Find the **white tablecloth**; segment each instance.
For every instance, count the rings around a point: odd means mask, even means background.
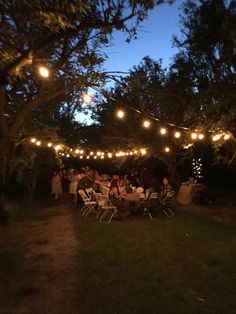
[[[177,201],[181,204],[186,205],[188,205],[192,203],[192,198],[195,192],[196,192],[200,191],[204,189],[204,185],[200,183],[182,183],[179,190],[177,197]]]

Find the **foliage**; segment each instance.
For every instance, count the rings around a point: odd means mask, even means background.
[[[182,30],[182,39],[175,38],[175,45],[179,48],[179,52],[176,56],[173,64],[170,70],[170,80],[172,81],[177,79],[182,83],[187,81],[187,85],[183,84],[183,88],[187,87],[187,92],[183,91],[186,97],[192,89],[188,104],[186,102],[185,117],[186,119],[205,131],[213,131],[224,130],[231,132],[231,144],[224,145],[223,150],[228,152],[223,156],[218,149],[223,143],[216,143],[215,147],[218,159],[230,164],[236,161],[235,146],[236,122],[235,118],[236,114],[235,103],[236,99],[235,84],[235,75],[236,71],[235,56],[235,39],[236,41],[235,24],[236,13],[235,1],[212,0],[202,1],[195,1],[187,0],[183,6],[183,14],[181,18]]]
[[[236,101],[235,84],[235,32],[234,28],[235,14],[235,2],[218,0],[196,1],[189,0],[185,2],[182,8],[182,15],[180,20],[182,27],[182,38],[174,38],[174,43],[179,49],[168,71],[162,68],[161,62],[145,57],[142,62],[131,70],[129,75],[125,77],[112,89],[106,92],[106,100],[101,99],[100,104],[95,110],[95,115],[101,126],[101,142],[106,143],[114,147],[130,147],[145,145],[149,148],[150,153],[165,162],[177,183],[180,175],[184,177],[191,170],[186,165],[190,164],[193,153],[200,157],[209,156],[209,151],[214,150],[214,161],[232,166],[236,163],[235,99]],[[191,143],[190,131],[179,128],[183,135],[180,141],[173,138],[173,133],[178,127],[172,128],[170,124],[185,127],[190,130],[199,129],[205,136],[205,144],[195,143],[191,150],[182,150],[183,145]],[[229,132],[232,139],[226,143],[223,139],[212,143],[211,136],[219,130]],[[114,118],[116,110],[120,107],[125,107],[127,111],[127,119],[119,122]],[[152,118],[153,127],[149,130],[144,130],[140,127],[141,121],[144,117]],[[171,135],[165,137],[152,133],[166,125]],[[164,154],[163,149],[164,145],[172,147],[171,155]]]
[[[70,131],[75,124],[76,111],[81,110],[81,94],[89,86],[99,86],[105,82],[106,75],[101,70],[101,65],[106,57],[101,48],[111,43],[113,30],[126,31],[128,41],[135,36],[139,23],[147,17],[148,11],[164,1],[133,1],[129,0],[107,1],[71,1],[67,0],[59,1],[55,0],[29,1],[6,0],[0,2],[0,20],[1,24],[0,35],[0,194],[6,189],[8,179],[10,175],[13,161],[14,142],[19,140],[19,134],[27,134],[41,130],[44,126],[59,125],[61,129],[60,135],[64,132],[63,128],[70,126]],[[42,79],[38,73],[38,69],[40,65],[48,66],[50,73],[49,79]],[[73,142],[73,134],[69,134],[69,141]],[[73,121],[72,126],[69,120]]]

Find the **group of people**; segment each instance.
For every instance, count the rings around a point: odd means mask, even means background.
[[[55,200],[64,201],[64,203],[67,199],[69,194],[74,203],[77,203],[78,189],[82,188],[83,189],[88,188],[94,186],[95,188],[96,183],[99,179],[98,171],[92,170],[87,166],[79,170],[75,169],[70,169],[68,170],[64,169],[55,171],[52,178],[51,183],[52,192]]]
[[[101,186],[106,187],[108,191],[108,195],[110,200],[117,208],[121,218],[126,218],[130,215],[132,211],[137,211],[142,203],[138,202],[130,202],[126,200],[126,195],[133,193],[134,187],[140,187],[141,185],[140,181],[138,181],[137,173],[131,168],[130,174],[125,176],[113,175],[112,177],[106,176],[99,176],[98,172],[86,166],[86,167],[79,170],[76,169],[66,170],[65,169],[56,171],[53,176],[51,181],[52,187],[52,193],[55,199],[64,202],[68,199],[69,194],[71,199],[76,205],[78,201],[78,190],[81,189],[85,190],[92,187],[95,192],[102,192]],[[142,185],[143,191],[147,192],[145,196],[145,202],[154,203],[148,198],[154,193],[158,193],[159,198],[165,198],[168,192],[173,190],[168,178],[164,177],[160,186],[158,180],[152,180]]]

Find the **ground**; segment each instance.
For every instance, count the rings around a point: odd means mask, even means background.
[[[76,261],[76,257],[80,244],[76,237],[74,230],[74,213],[79,210],[71,205],[59,205],[41,209],[29,219],[18,222],[13,222],[0,228],[0,302],[0,313],[7,314],[25,314],[38,313],[43,314],[80,313],[76,297],[78,293],[78,289],[76,280],[78,277],[78,266]],[[232,223],[235,221],[235,209],[233,208],[208,210],[207,208],[196,205],[192,205],[181,209],[188,211],[195,212],[201,215],[208,215],[214,219]]]
[[[0,278],[2,292],[0,299],[1,306],[0,313],[9,314],[15,313],[19,314],[28,313],[76,313],[74,300],[76,271],[75,259],[75,255],[77,251],[78,243],[73,231],[73,225],[72,218],[70,214],[70,208],[66,206],[59,206],[42,209],[33,220],[16,223],[12,223],[2,228],[0,241],[1,247],[7,246],[9,255],[14,254],[15,261],[10,255],[8,265],[1,265]],[[20,255],[24,251],[24,258]],[[9,244],[11,248],[9,252]]]

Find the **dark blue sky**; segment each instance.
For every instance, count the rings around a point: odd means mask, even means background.
[[[171,57],[178,51],[172,47],[172,35],[180,35],[179,26],[179,8],[184,1],[185,0],[175,0],[173,5],[164,4],[157,6],[154,10],[149,13],[148,19],[144,21],[138,34],[138,39],[134,40],[129,43],[125,41],[127,35],[120,32],[115,32],[113,39],[113,45],[105,50],[108,56],[108,59],[105,63],[103,68],[107,71],[124,71],[126,72],[134,66],[139,64],[144,56],[149,56],[156,60],[163,59],[163,67],[168,67],[171,61]],[[77,117],[79,121],[88,123],[89,125],[92,121],[89,114],[86,115],[80,112]],[[92,89],[90,92],[94,92]]]
[[[171,60],[171,58],[177,50],[172,47],[172,38],[173,34],[180,34],[179,29],[179,9],[184,0],[176,0],[173,5],[164,4],[157,6],[154,10],[149,13],[148,19],[143,22],[139,31],[137,40],[134,40],[129,43],[125,42],[126,37],[124,33],[118,32],[115,33],[113,41],[113,45],[105,50],[108,56],[108,59],[105,63],[104,68],[108,70],[114,70],[127,71],[135,65],[139,64],[143,57],[148,55],[157,60],[161,58],[163,61],[164,68],[168,66]]]

